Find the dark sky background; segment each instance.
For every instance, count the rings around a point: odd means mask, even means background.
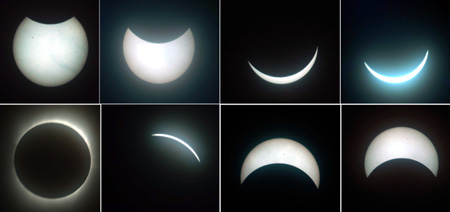
[[[156,0],[152,1],[142,0],[125,1],[103,0],[101,6],[101,80],[101,102],[164,102],[200,102],[215,103],[219,101],[219,58],[219,2],[207,0],[192,0],[188,1],[176,0]],[[123,40],[127,27],[131,29],[136,35],[146,41],[159,43],[170,41],[177,38],[190,28],[193,34],[195,43],[195,51],[193,60],[189,68],[180,78],[167,84],[152,84],[138,78],[127,66],[123,53]]]
[[[93,103],[99,102],[99,70],[98,54],[99,38],[99,6],[99,2],[90,0],[71,1],[27,0],[16,0],[12,1],[0,1],[0,25],[2,29],[2,34],[0,37],[0,68],[1,72],[0,83],[0,102],[7,103]],[[71,81],[63,85],[55,87],[46,87],[35,84],[26,78],[19,70],[14,60],[12,48],[14,35],[19,25],[26,16],[35,21],[45,24],[53,24],[65,21],[75,16],[83,27],[87,36],[89,48],[86,62],[80,73]]]
[[[0,127],[0,211],[15,211],[19,212],[36,211],[99,211],[100,205],[100,106],[96,105],[68,105],[52,106],[48,105],[42,106],[8,106],[4,105],[0,107],[0,115],[2,119]],[[77,126],[83,131],[89,140],[92,155],[90,159],[93,161],[93,168],[89,170],[89,174],[88,178],[82,186],[84,186],[80,192],[71,197],[71,201],[49,200],[45,201],[31,198],[14,182],[12,170],[14,169],[13,164],[17,164],[22,165],[21,168],[26,168],[30,171],[30,164],[29,158],[37,166],[42,166],[46,159],[61,157],[63,160],[55,161],[48,161],[46,166],[42,168],[42,172],[38,174],[38,170],[26,173],[28,178],[30,174],[37,176],[56,174],[62,177],[62,179],[55,179],[53,185],[42,190],[48,196],[54,195],[66,189],[62,186],[68,186],[65,182],[72,184],[70,178],[75,176],[63,176],[75,170],[68,170],[71,165],[75,165],[77,173],[71,173],[80,177],[78,172],[80,167],[76,167],[76,158],[86,154],[79,154],[79,150],[67,149],[75,145],[65,143],[64,147],[55,144],[55,138],[61,138],[66,137],[56,133],[52,133],[53,137],[47,141],[37,140],[37,142],[44,146],[32,148],[32,146],[21,144],[21,146],[27,148],[19,150],[19,156],[23,155],[14,162],[14,154],[18,140],[22,131],[37,121],[43,121],[49,118],[62,120]],[[36,186],[42,186],[35,183],[31,182],[32,178],[27,179]],[[86,163],[86,158],[79,159],[77,159]],[[46,151],[48,155],[39,155]],[[58,150],[57,152],[52,151],[51,148]],[[57,189],[58,184],[62,190]],[[47,181],[45,186],[51,183]],[[53,169],[56,165],[59,168]]]
[[[339,1],[306,1],[270,0],[259,1],[239,0],[222,1],[221,8],[221,101],[226,103],[285,102],[335,103],[339,102]],[[249,66],[247,61],[251,62],[257,69],[266,74],[274,76],[286,76],[296,73],[304,68],[312,59],[317,47],[319,48],[317,58],[313,67],[303,78],[293,83],[285,85],[278,85],[270,83],[257,76]]]
[[[102,107],[103,124],[102,128],[104,132],[102,146],[103,176],[102,183],[103,210],[109,211],[218,211],[219,205],[219,139],[219,106],[112,106],[108,105]],[[201,161],[200,164],[190,150],[180,143],[167,138],[153,137],[154,132],[172,135],[188,143],[197,154]]]
[[[449,139],[450,123],[450,108],[446,106],[415,106],[411,105],[403,106],[398,105],[362,106],[351,106],[343,105],[342,136],[342,162],[343,166],[342,177],[343,211],[449,211],[448,198],[450,191],[450,185],[449,154],[450,150]],[[406,159],[395,159],[382,164],[374,170],[368,179],[365,174],[364,163],[365,154],[370,144],[377,135],[388,129],[399,126],[408,127],[418,130],[428,137],[437,150],[439,161],[439,170],[436,178],[430,170],[420,163]]]
[[[450,101],[450,65],[447,55],[450,50],[448,38],[450,34],[448,26],[450,22],[449,6],[446,1],[434,0],[428,1],[410,0],[399,0],[395,1],[383,0],[371,0],[367,1],[347,0],[342,2],[342,102],[363,102],[400,103],[430,102],[437,103]],[[374,70],[386,76],[401,76],[415,69],[422,61],[427,50],[429,51],[428,59],[422,71],[414,78],[404,83],[394,84],[383,82],[372,76],[365,66],[364,61]]]
[[[340,206],[339,191],[340,178],[339,169],[340,165],[339,156],[340,151],[339,106],[221,106],[221,125],[221,148],[222,164],[221,169],[222,211],[282,211],[288,211],[294,208],[306,211],[338,211]],[[243,162],[248,153],[257,145],[272,138],[287,138],[298,142],[305,146],[314,156],[318,164],[320,172],[320,185],[318,190],[312,180],[302,171],[290,165],[273,164],[263,167],[250,174],[241,186],[240,181],[240,174]]]

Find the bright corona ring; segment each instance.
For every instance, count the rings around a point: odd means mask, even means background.
[[[369,177],[372,172],[380,165],[394,159],[409,159],[420,163],[427,167],[435,176],[437,176],[439,163],[437,152],[431,141],[422,133],[414,129],[405,127],[396,127],[387,130],[378,135],[369,146],[367,150],[364,163],[366,176]]]
[[[372,69],[371,69],[367,63],[364,63],[366,67],[372,75],[381,80],[385,82],[392,83],[400,83],[405,82],[413,78],[417,75],[419,74],[419,73],[423,68],[427,60],[428,55],[428,51],[427,51],[424,58],[417,68],[407,74],[403,75],[404,76],[393,77],[385,76],[378,73]]]
[[[59,86],[67,83],[76,77],[83,68],[87,58],[88,52],[88,42],[86,34],[80,22],[74,17],[64,22],[56,24],[44,24],[36,22],[26,17],[19,26],[15,34],[13,44],[13,53],[16,64],[23,75],[32,82],[42,86],[49,87]]]
[[[18,143],[21,139],[27,132],[36,127],[45,124],[50,124],[50,123],[63,125],[68,127],[72,129],[80,136],[81,136],[87,147],[91,158],[90,163],[89,173],[86,179],[82,185],[75,191],[68,195],[58,198],[48,198],[37,195],[27,189],[20,181],[14,168],[13,170],[13,175],[16,180],[15,182],[22,192],[15,195],[20,195],[21,198],[25,198],[32,202],[40,207],[44,205],[48,207],[52,207],[56,205],[53,204],[60,204],[69,202],[73,202],[76,197],[79,197],[80,193],[84,193],[89,185],[92,181],[92,172],[94,168],[94,164],[98,163],[96,158],[93,157],[93,151],[90,142],[92,142],[89,135],[85,133],[86,131],[80,123],[83,123],[77,121],[77,118],[73,118],[73,123],[67,120],[57,119],[59,118],[52,119],[48,119],[36,122],[31,124],[27,127],[23,127],[23,130],[18,138]],[[15,158],[15,152],[12,157]]]
[[[51,199],[64,197],[70,195],[83,185],[86,179],[89,174],[91,158],[89,148],[84,137],[80,135],[77,131],[67,125],[56,123],[44,123],[36,126],[28,130],[21,138],[17,145],[14,155],[14,164],[15,172],[20,182],[31,192],[42,197]]]
[[[318,165],[314,157],[310,151],[300,143],[289,139],[281,138],[275,138],[263,142],[252,149],[245,159],[242,167],[240,180],[242,184],[249,175],[254,171],[264,166],[274,164],[285,164],[293,166],[305,172],[313,181],[318,189],[320,182],[320,174]]]
[[[265,74],[261,72],[256,68],[248,61],[248,63],[251,68],[255,73],[256,74],[264,80],[271,83],[276,84],[287,84],[292,83],[297,81],[303,77],[310,71],[314,64],[317,57],[318,51],[318,46],[313,57],[307,66],[298,72],[292,75],[288,76],[280,77],[276,77]]]
[[[5,146],[7,153],[4,158],[9,165],[6,172],[1,173],[9,183],[4,187],[8,192],[8,199],[17,203],[16,205],[20,211],[65,211],[78,208],[79,205],[83,205],[88,197],[90,199],[95,197],[100,185],[100,116],[98,107],[90,106],[32,106],[19,109],[20,113],[9,123],[11,126],[11,145]],[[20,177],[20,167],[24,168],[18,159],[26,159],[22,161],[30,161],[29,168],[36,171],[26,175],[30,179],[34,179],[34,176],[43,176],[48,175],[49,179],[56,178],[55,184],[48,187],[39,187],[42,188],[55,188],[55,191],[64,191],[65,194],[51,195],[40,193],[35,193],[26,186]],[[32,156],[43,155],[42,159],[43,163],[37,163],[41,166],[33,166],[34,160],[27,156],[29,151],[20,150],[20,146],[25,147],[24,136],[30,136],[34,134],[38,137],[32,136],[33,144],[28,146]],[[52,133],[36,134],[35,133],[39,131],[29,132],[45,126],[54,126],[56,125],[68,130],[63,132],[70,132],[72,136],[68,136],[72,141],[76,141],[76,145],[64,139],[67,134],[60,131],[53,131],[53,127],[44,129],[52,129]],[[82,168],[85,172],[78,172],[82,169],[74,168],[64,167],[64,164],[68,166],[67,159],[76,164],[77,157],[83,161]],[[71,173],[75,173],[75,176],[83,176],[83,181],[78,181],[82,184],[73,184],[66,180],[73,179]],[[61,162],[62,168],[54,168],[55,166],[46,166],[45,160],[49,160],[53,165],[57,165]],[[57,140],[61,140],[64,146],[60,149],[55,147]],[[46,186],[50,180],[45,179],[45,184],[39,183],[32,183],[35,185]],[[75,190],[71,190],[62,189],[70,187],[57,187],[60,185],[68,185]],[[47,150],[41,151],[33,148],[39,143],[40,147],[36,149],[48,148]],[[62,158],[62,161],[56,160],[52,162],[51,159]],[[67,173],[61,178],[57,178],[61,176],[61,172]],[[67,155],[66,153],[76,153],[76,157],[72,154]],[[77,153],[81,153],[79,148],[84,149],[82,154]],[[48,156],[43,153],[51,151]],[[43,172],[39,172],[42,167]],[[52,151],[54,149],[59,151]],[[56,173],[56,175],[49,174]]]
[[[195,46],[192,32],[189,28],[183,35],[172,41],[164,43],[154,43],[148,42],[140,38],[129,29],[127,29],[123,41],[123,50],[125,59],[128,66],[133,73],[141,79],[148,82],[158,84],[163,84],[168,83],[177,79],[184,74],[191,64],[194,54]]]

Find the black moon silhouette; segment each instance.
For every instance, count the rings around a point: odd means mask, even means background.
[[[82,186],[89,174],[91,159],[89,149],[82,136],[78,134],[75,130],[65,125],[56,123],[45,123],[37,126],[26,132],[20,140],[15,151],[14,162],[15,170],[18,178],[27,189],[36,195],[47,198],[60,198],[68,195],[74,192]]]

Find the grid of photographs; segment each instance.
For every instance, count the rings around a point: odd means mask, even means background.
[[[42,0],[5,0],[0,2],[0,56],[0,211],[88,212],[93,211],[339,211],[350,212],[373,211],[450,211],[446,201],[450,196],[450,97],[450,62],[445,55],[450,46],[450,6],[441,0],[325,0],[303,1],[281,0],[81,0],[74,1]]]

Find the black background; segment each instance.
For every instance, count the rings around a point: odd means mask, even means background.
[[[108,133],[103,133],[103,194],[103,210],[109,211],[217,211],[219,207],[219,127],[219,106],[103,106],[103,131]],[[188,143],[197,154],[201,162],[199,163],[193,154],[186,147],[171,139],[151,136],[155,133],[161,133],[175,136]]]
[[[155,0],[151,1],[141,0],[124,1],[120,0],[103,0],[101,6],[101,72],[101,102],[108,102],[179,102],[198,102],[215,103],[219,101],[219,74],[218,70],[219,62],[219,2],[208,0],[194,0],[190,1],[176,0]],[[155,84],[149,83],[139,78],[131,71],[126,63],[123,52],[123,38],[128,27],[139,37],[149,42],[167,42],[177,38],[191,28],[194,37],[195,49],[193,61],[187,71],[180,78],[166,84]]]
[[[100,125],[100,106],[96,105],[61,105],[57,106],[53,105],[38,105],[26,106],[22,105],[6,106],[4,105],[0,107],[0,113],[2,120],[0,123],[0,211],[11,211],[24,212],[35,211],[56,212],[65,211],[69,212],[74,211],[79,211],[94,212],[100,210]],[[89,186],[84,188],[82,193],[74,194],[74,196],[70,197],[70,201],[46,200],[30,198],[27,194],[17,187],[15,182],[11,182],[11,172],[13,168],[14,161],[13,156],[21,131],[24,130],[24,125],[29,126],[37,120],[45,120],[50,117],[55,117],[51,114],[62,114],[57,118],[63,120],[67,117],[72,117],[72,119],[66,120],[69,124],[73,118],[82,120],[77,123],[82,123],[86,126],[79,126],[90,140],[91,152],[91,160],[96,157],[94,167],[90,170],[89,177],[89,183],[81,186]],[[68,167],[61,166],[63,170]]]
[[[409,102],[413,103],[428,102],[450,102],[450,65],[447,55],[450,50],[448,38],[450,34],[449,26],[450,22],[449,4],[445,1],[436,0],[432,1],[406,0],[371,0],[367,1],[347,0],[342,2],[342,71],[342,102],[379,102],[383,103],[398,102]],[[417,67],[423,59],[427,50],[429,50],[428,59],[422,71],[414,78],[404,83],[394,84],[383,82],[372,76],[365,66],[364,61],[374,70],[386,76],[398,76],[408,73]]]
[[[236,211],[236,207],[241,211],[288,211],[298,208],[307,211],[338,211],[340,206],[340,160],[340,127],[339,106],[222,106],[221,142],[222,170],[221,178],[222,198],[222,211]],[[318,190],[313,181],[303,171],[288,165],[273,164],[261,168],[249,175],[241,186],[240,181],[240,174],[242,165],[246,156],[256,145],[272,138],[287,138],[298,142],[305,146],[314,156],[318,164],[320,172],[320,185]]]
[[[253,1],[245,0],[236,0],[234,1],[222,1],[221,36],[221,101],[234,103],[247,102],[332,102],[339,103],[339,1],[298,1],[276,0]],[[311,61],[318,46],[318,56],[312,69],[302,78],[294,83],[283,85],[272,84],[258,77],[249,66],[248,61],[263,73],[274,76],[285,76],[293,74],[301,70]]]
[[[343,169],[342,173],[343,211],[449,211],[448,199],[450,192],[450,180],[449,161],[450,146],[449,142],[450,123],[450,108],[446,106],[414,106],[385,105],[381,106],[343,106],[342,147],[342,159]],[[376,168],[367,179],[365,174],[364,163],[365,154],[370,144],[377,135],[388,129],[401,126],[413,128],[421,132],[430,139],[437,151],[439,160],[439,167],[437,177],[421,163],[406,159],[398,159],[387,162]]]
[[[98,60],[99,56],[98,50],[99,44],[99,2],[90,0],[58,1],[41,0],[37,1],[29,0],[16,0],[12,1],[0,1],[0,25],[2,29],[2,34],[0,37],[0,68],[1,72],[0,83],[0,102],[9,103],[19,103],[23,102],[30,103],[95,103],[99,102],[99,64]],[[63,22],[73,17],[76,17],[85,30],[89,46],[87,60],[82,70],[74,79],[63,85],[55,87],[45,87],[35,84],[26,78],[19,70],[14,60],[12,48],[14,35],[19,25],[26,16],[35,21],[45,24],[53,24]]]

